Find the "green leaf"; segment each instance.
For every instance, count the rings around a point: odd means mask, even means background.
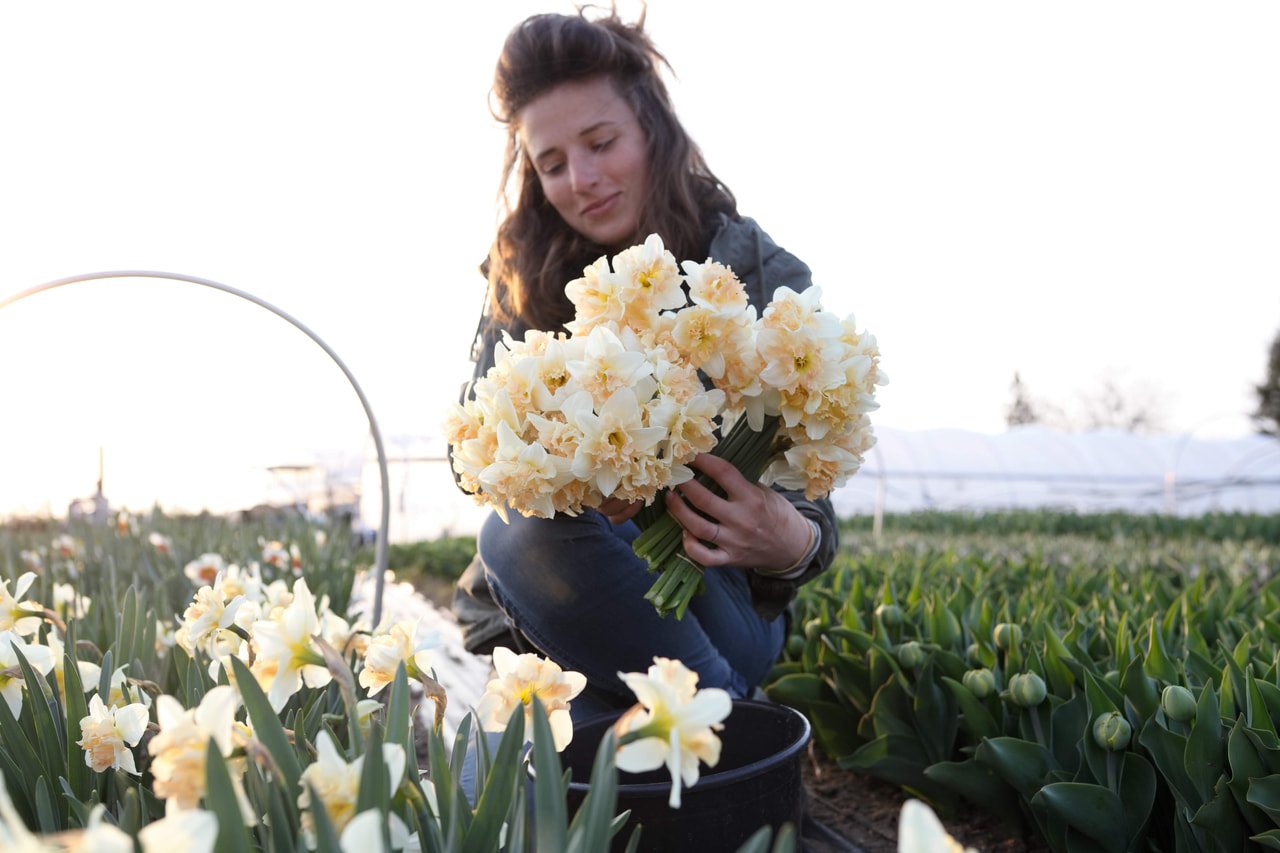
[[[396,673],[390,688],[385,736],[387,743],[399,744],[405,751],[407,756],[414,755],[416,751],[412,736],[412,728],[409,712],[409,695],[407,675],[405,664],[402,660],[398,665]]]
[[[1036,743],[1011,737],[1001,737],[985,740],[980,744],[975,754],[976,760],[993,768],[1003,780],[1025,797],[1030,798],[1045,784],[1054,765],[1052,757],[1045,748]]]
[[[812,673],[803,673],[785,676],[769,687],[767,693],[771,700],[801,710],[805,708],[809,703],[821,701],[830,701],[833,697],[829,687],[821,677]]]
[[[954,695],[961,715],[961,727],[970,733],[975,743],[985,738],[998,736],[1001,731],[994,718],[985,705],[960,682],[944,676],[942,680]]]
[[[265,745],[284,776],[282,782],[287,793],[300,791],[302,769],[296,746],[291,742],[278,716],[272,708],[268,699],[247,666],[236,655],[229,655],[228,659],[235,674],[237,688],[252,724],[255,738]]]
[[[518,709],[511,717],[506,730],[499,741],[498,748],[488,769],[482,791],[478,798],[466,840],[465,851],[479,853],[495,849],[503,821],[507,818],[512,800],[517,790],[525,786],[523,757],[524,751],[524,709]],[[548,727],[547,741],[554,755],[554,745]],[[485,741],[484,732],[478,732],[479,741]],[[559,773],[559,760],[556,756],[555,773]],[[538,730],[536,726],[537,714],[535,709],[535,738]]]
[[[49,779],[55,779],[67,775],[67,748],[64,744],[65,731],[55,723],[52,712],[53,698],[45,679],[31,666],[20,649],[14,646],[12,650],[22,671],[26,696],[25,707],[30,710],[36,729],[36,743],[32,745],[39,747],[43,763],[38,765]],[[27,767],[28,772],[34,771],[37,765]]]
[[[311,804],[310,808],[316,840],[316,853],[343,853],[338,835],[317,791],[313,786],[307,784]],[[221,844],[223,819],[219,813],[219,845]],[[217,846],[214,853],[222,853],[221,849]]]
[[[960,762],[941,762],[925,768],[926,777],[945,786],[984,811],[994,814],[1019,835],[1025,832],[1025,819],[1021,808],[1019,792],[1002,779],[993,767],[979,762],[973,759]]]
[[[536,850],[561,851],[566,850],[567,832],[567,823],[564,785],[561,781],[561,764],[555,749],[548,720],[540,702],[534,696],[533,731],[533,764],[535,773],[534,798]],[[519,715],[512,714],[513,720]]]
[[[1149,619],[1148,642],[1148,647],[1144,664],[1144,670],[1149,677],[1167,684],[1181,684],[1182,680],[1177,668],[1168,655],[1165,645],[1163,633],[1157,624],[1155,617]]]
[[[87,704],[75,657],[70,652],[65,652],[63,661],[66,718],[73,730],[78,729],[79,721],[88,715]],[[67,736],[67,783],[75,799],[80,802],[87,801],[90,797],[92,782],[92,773],[85,761],[83,749],[78,745],[78,738]]]
[[[385,807],[389,803],[393,793],[390,787],[389,775],[382,747],[382,733],[379,725],[374,724],[364,745],[363,761],[356,805],[355,814],[359,814],[369,809]]]
[[[1219,778],[1226,769],[1226,754],[1217,699],[1212,684],[1206,684],[1201,691],[1194,726],[1188,738],[1184,764],[1187,774],[1198,793],[1203,803],[1209,803],[1213,797],[1213,792]]]
[[[216,815],[218,822],[218,837],[214,849],[215,853],[251,853],[250,839],[244,825],[234,787],[224,759],[215,741],[210,738],[206,750],[206,782],[205,807]],[[312,804],[319,804],[319,797],[312,791]],[[313,812],[323,812],[323,807],[315,807]]]
[[[613,830],[613,821],[617,806],[618,774],[614,761],[617,749],[617,740],[612,728],[606,730],[597,749],[589,782],[589,790],[575,816],[569,830],[570,850],[588,852],[607,849]]]
[[[859,718],[842,706],[828,702],[816,702],[809,705],[804,712],[811,722],[814,736],[825,752],[834,760],[851,754],[865,742],[857,734]]]
[[[1130,832],[1126,819],[1124,805],[1116,794],[1104,786],[1069,782],[1047,784],[1033,797],[1033,803],[1041,805],[1072,828],[1101,845],[1109,853],[1124,853]]]
[[[1280,824],[1280,774],[1273,774],[1249,780],[1247,801],[1262,810],[1278,824]]]
[[[1185,765],[1186,737],[1164,727],[1156,717],[1151,717],[1143,727],[1138,738],[1138,743],[1148,751],[1179,805],[1190,814],[1199,808],[1205,801],[1197,788],[1192,782]]]

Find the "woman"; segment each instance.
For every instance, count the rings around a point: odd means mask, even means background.
[[[502,184],[508,209],[483,268],[491,287],[477,335],[475,379],[494,364],[494,347],[505,330],[519,339],[527,329],[559,330],[574,314],[563,288],[589,264],[658,233],[676,259],[713,259],[733,268],[759,311],[779,285],[802,291],[811,283],[807,266],[776,246],[752,220],[738,215],[733,195],[717,181],[675,115],[657,66],[664,62],[638,24],[626,25],[614,15],[592,20],[580,14],[532,16],[510,32],[497,65],[494,84],[495,116],[509,128]],[[729,463],[704,453],[692,464],[725,488],[724,500],[692,481],[666,494],[666,508],[683,527],[686,552],[705,566],[706,592],[696,596],[683,619],[660,618],[643,596],[655,578],[630,548],[638,530],[632,518],[640,507],[612,499],[578,517],[488,519],[479,535],[477,559],[461,583],[454,607],[465,627],[477,628],[489,593],[515,632],[515,641],[587,676],[588,688],[571,706],[576,719],[635,701],[617,673],[646,670],[656,656],[676,658],[699,674],[699,687],[721,687],[738,697],[747,696],[765,677],[786,638],[784,614],[798,586],[829,567],[838,541],[831,504],[747,482]],[[467,647],[482,650],[492,631],[479,630]]]

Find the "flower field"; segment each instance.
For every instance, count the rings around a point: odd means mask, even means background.
[[[495,655],[499,676],[448,744],[439,728],[418,724],[413,704],[449,701],[432,677],[432,640],[407,623],[363,624],[350,599],[365,553],[343,527],[321,528],[295,520],[234,522],[207,516],[177,519],[157,513],[145,519],[123,515],[114,526],[0,532],[0,850],[206,851],[605,850],[616,826],[618,766],[670,769],[672,804],[713,760],[723,698],[699,690],[675,661],[627,676],[643,703],[600,747],[589,797],[575,816],[566,813],[556,750],[568,736],[563,708],[577,691],[576,677],[532,656]],[[766,687],[771,697],[805,713],[820,749],[847,768],[897,784],[944,816],[965,799],[1059,851],[1228,850],[1280,847],[1280,625],[1275,518],[1232,516],[1186,519],[1030,514],[985,517],[930,515],[887,519],[877,540],[864,519],[847,519],[841,554],[832,572],[803,588],[788,644]],[[399,575],[459,573],[470,556],[470,543],[454,541],[392,549]],[[929,809],[903,809],[902,849],[937,849],[939,831]],[[464,747],[479,728],[504,732],[496,750],[479,738],[474,787],[462,789]],[[762,828],[742,850],[794,850],[795,830]],[[528,784],[524,764],[546,769]]]

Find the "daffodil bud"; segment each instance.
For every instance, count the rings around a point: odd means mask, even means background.
[[[920,643],[915,641],[910,641],[897,646],[896,653],[899,662],[902,666],[908,669],[914,669],[922,665],[925,659],[925,652]]]
[[[997,689],[994,674],[987,668],[967,670],[963,676],[962,683],[977,699],[984,699]]]
[[[1009,680],[1009,690],[1010,696],[1015,703],[1022,707],[1031,708],[1037,706],[1045,700],[1047,693],[1046,685],[1041,677],[1033,672],[1025,672],[1013,675]]]
[[[1169,685],[1163,690],[1161,699],[1162,707],[1166,716],[1173,720],[1180,722],[1187,722],[1195,718],[1197,711],[1197,703],[1191,691],[1181,685]]]
[[[1000,623],[994,628],[993,639],[996,647],[1006,652],[1020,647],[1022,636],[1021,626],[1011,623]]]
[[[897,627],[902,624],[903,617],[901,609],[897,605],[891,604],[881,604],[876,608],[875,613],[881,620],[885,626],[891,628]]]
[[[1123,750],[1127,747],[1130,741],[1132,732],[1131,726],[1119,712],[1113,711],[1101,715],[1095,719],[1092,729],[1093,738],[1099,747],[1115,752]]]

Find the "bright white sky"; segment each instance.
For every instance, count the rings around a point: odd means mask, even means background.
[[[1168,430],[1242,435],[1280,318],[1280,51],[1280,4],[1265,0],[1227,4],[1149,2],[728,4],[719,0],[651,0],[648,28],[679,74],[671,86],[681,115],[716,172],[777,241],[808,262],[829,306],[877,333],[891,379],[874,422],[901,429],[956,428],[1000,432],[1015,369],[1033,394],[1068,409],[1106,377],[1158,401]],[[329,341],[362,384],[386,437],[432,434],[469,368],[465,357],[484,290],[475,268],[489,246],[503,137],[485,106],[493,65],[506,30],[533,11],[571,11],[570,3],[493,1],[461,3],[34,3],[0,4],[0,297],[67,276],[114,269],[166,270],[223,282],[280,306]],[[188,284],[112,282],[71,285],[0,310],[0,512],[64,510],[68,498],[93,490],[99,445],[106,447],[108,496],[137,510],[152,503],[220,509],[262,499],[265,465],[303,460],[314,450],[366,451],[368,426],[354,393],[320,349],[279,319],[238,299]]]

